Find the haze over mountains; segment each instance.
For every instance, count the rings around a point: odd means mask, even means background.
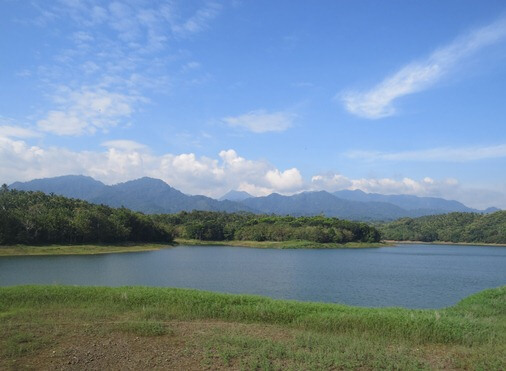
[[[323,214],[329,216],[361,221],[390,220],[408,216],[413,217],[458,211],[463,212],[483,212],[466,206],[459,202],[431,197],[421,197],[405,195],[392,195],[368,194],[361,191],[339,191],[331,193],[325,191],[305,192],[289,196],[284,196],[276,193],[263,197],[254,197],[243,191],[231,191],[218,200],[200,195],[187,195],[172,187],[161,180],[146,177],[114,185],[107,185],[90,177],[77,175],[69,175],[58,177],[32,180],[27,182],[16,182],[10,185],[11,189],[30,191],[41,191],[45,193],[53,193],[69,197],[82,199],[90,202],[117,207],[125,206],[130,209],[147,213],[172,213],[196,210],[261,213],[299,216]],[[484,212],[491,212],[498,209],[490,208]]]

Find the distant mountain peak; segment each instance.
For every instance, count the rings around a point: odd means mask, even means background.
[[[158,183],[158,184],[162,183],[167,185],[167,183],[160,179],[145,176],[135,179],[133,179],[122,183],[133,183],[137,182],[150,183]]]
[[[496,207],[488,207],[488,208],[483,211],[483,212],[487,214],[492,213],[499,211],[500,211],[502,210]]]
[[[9,188],[27,191],[41,191],[45,193],[54,193],[68,197],[84,199],[90,195],[97,194],[107,187],[105,184],[88,176],[80,175],[66,175],[57,177],[36,179],[26,182],[16,182],[11,184]]]
[[[222,201],[227,200],[232,201],[240,201],[253,197],[252,195],[244,191],[232,190],[231,190],[217,200]]]

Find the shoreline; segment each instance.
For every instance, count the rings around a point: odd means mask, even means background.
[[[125,244],[94,244],[72,245],[12,245],[0,246],[0,257],[5,256],[44,256],[67,255],[93,255],[119,253],[128,253],[148,251],[154,251],[166,248],[173,247],[173,243],[169,244],[155,243],[127,243]]]
[[[343,244],[335,243],[321,243],[302,240],[280,241],[243,241],[239,240],[225,241],[211,241],[184,239],[177,238],[173,241],[178,245],[187,246],[222,246],[243,247],[265,249],[263,248],[286,249],[335,249],[346,248],[350,249],[365,248],[375,248],[379,247],[390,246],[390,244],[382,242],[373,243],[359,242],[351,242]]]
[[[121,253],[127,253],[153,251],[179,246],[223,246],[253,248],[264,249],[354,249],[388,247],[393,247],[396,245],[448,245],[506,247],[506,244],[476,243],[461,242],[457,243],[452,242],[438,241],[433,242],[385,240],[375,243],[351,242],[343,244],[331,243],[320,243],[309,241],[302,241],[298,240],[290,241],[210,241],[183,239],[178,238],[171,243],[141,243],[107,244],[59,245],[12,245],[0,246],[0,257],[5,256],[45,256],[68,255],[91,255]]]
[[[346,248],[350,249],[365,248],[374,248],[388,246],[392,246],[384,243],[367,243],[353,242],[344,244],[326,243],[319,243],[307,241],[264,241],[260,242],[254,241],[209,241],[180,239],[176,239],[171,243],[136,243],[114,244],[53,245],[12,245],[0,246],[0,257],[5,256],[43,256],[66,255],[90,255],[120,253],[128,253],[150,251],[154,251],[177,246],[228,246],[265,249],[265,248],[288,249],[335,249]]]
[[[437,241],[430,242],[420,241],[408,241],[388,240],[384,240],[382,241],[388,244],[411,244],[434,245],[452,245],[475,246],[479,246],[502,247],[506,247],[506,244],[485,243],[475,242],[459,242]]]

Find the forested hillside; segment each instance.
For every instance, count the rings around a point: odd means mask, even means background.
[[[498,211],[490,214],[466,213],[457,212],[441,215],[426,216],[418,218],[405,218],[378,226],[384,239],[405,241],[406,240],[431,242],[433,241],[483,243],[495,243],[506,244],[506,211]]]
[[[366,224],[321,216],[307,217],[301,217],[265,215],[257,215],[249,213],[234,213],[234,214],[219,212],[194,211],[175,214],[154,215],[153,218],[158,222],[170,226],[173,230],[176,237],[191,239],[210,240],[218,241],[223,240],[278,241],[301,240],[312,241],[321,243],[372,242],[380,242],[380,234],[377,229]]]
[[[216,241],[228,240],[275,241],[305,240],[322,243],[377,242],[381,239],[377,229],[366,224],[319,216],[312,217],[270,216],[247,213],[232,213],[203,211],[183,212],[171,214],[146,215],[123,208],[115,209],[107,206],[91,204],[85,201],[54,195],[47,195],[41,192],[29,192],[10,190],[4,186],[0,191],[0,244],[43,244],[54,243],[63,244],[118,242],[171,242],[174,236],[189,239]]]
[[[137,242],[171,242],[173,238],[169,228],[157,223],[147,216],[124,208],[114,209],[107,206],[91,204],[85,201],[53,195],[47,195],[41,192],[29,192],[9,190],[4,185],[0,191],[0,244],[47,244],[52,243],[63,244],[124,242],[128,241]]]

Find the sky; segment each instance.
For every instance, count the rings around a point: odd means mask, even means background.
[[[198,1],[0,0],[0,183],[71,174],[88,175],[109,185],[146,176],[157,178],[186,193],[218,197],[235,188],[259,196],[272,193],[291,194],[305,191],[353,189],[386,194],[407,194],[454,199],[480,209],[492,206],[506,209],[506,3],[502,0],[399,0],[381,1],[209,0]]]

